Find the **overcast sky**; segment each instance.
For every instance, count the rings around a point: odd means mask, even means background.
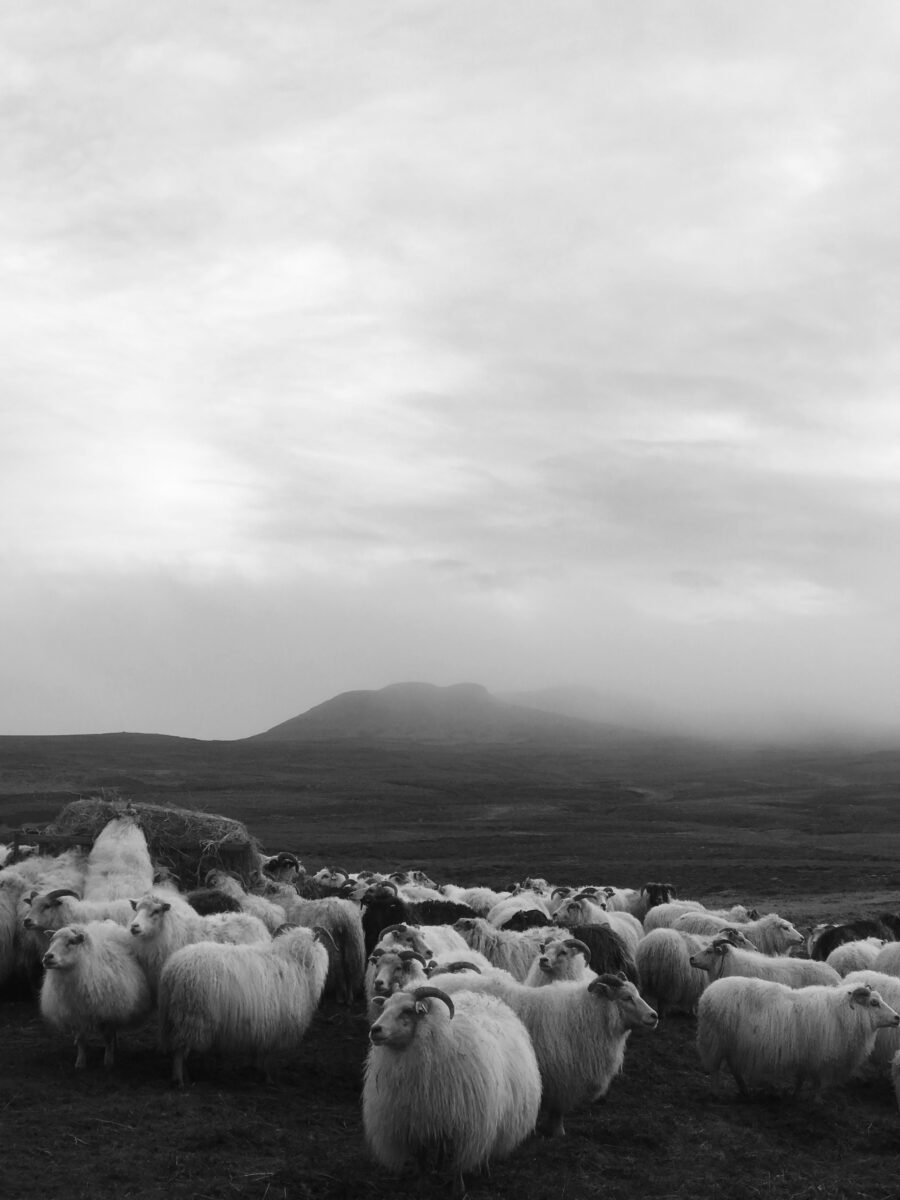
[[[900,728],[900,10],[896,2],[530,0],[303,0],[106,2],[12,0],[0,9],[0,496],[4,518],[0,554],[0,733],[139,731],[225,739],[252,735],[342,691],[409,680],[481,682],[494,692],[577,682],[714,729]]]

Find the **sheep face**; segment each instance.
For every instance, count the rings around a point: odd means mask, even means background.
[[[873,1028],[884,1028],[900,1026],[900,1015],[884,1001],[879,992],[864,984],[850,992],[850,1004],[867,1010]]]
[[[131,901],[135,915],[129,927],[131,934],[135,937],[147,939],[157,936],[171,907],[169,902],[161,900],[155,896],[149,896],[137,901]]]
[[[644,1001],[634,984],[620,973],[615,975],[604,974],[592,981],[588,988],[590,992],[604,1002],[614,1003],[617,1007],[625,1029],[646,1028],[655,1028],[658,1022],[658,1013]]]
[[[28,903],[28,911],[22,923],[24,928],[35,931],[58,929],[64,921],[62,901],[65,896],[78,897],[74,891],[61,889],[39,895],[32,895]]]
[[[411,983],[415,986],[426,982],[425,970],[426,962],[424,957],[410,950],[396,952],[388,951],[378,957],[372,986],[374,996],[387,997],[400,990],[407,990]]]
[[[372,1003],[381,1008],[381,1012],[370,1028],[369,1037],[372,1044],[400,1051],[408,1047],[415,1037],[421,1018],[428,1017],[440,1021],[452,1020],[454,1009],[452,999],[434,988],[421,988],[412,993],[403,991],[394,993],[388,1000],[378,996]]]
[[[73,927],[65,927],[52,933],[49,947],[42,959],[42,964],[46,969],[64,971],[73,969],[77,966],[86,941],[84,932]]]
[[[404,925],[388,926],[381,931],[377,947],[384,950],[409,950],[426,958],[430,958],[432,952],[420,930]]]
[[[581,978],[590,959],[590,950],[584,943],[573,939],[564,939],[546,944],[543,948],[538,960],[538,967],[542,973],[559,980]]]

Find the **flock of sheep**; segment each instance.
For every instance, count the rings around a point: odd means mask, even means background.
[[[0,868],[0,987],[30,979],[46,1022],[75,1039],[77,1068],[86,1067],[90,1042],[102,1039],[106,1066],[114,1064],[117,1036],[156,1017],[161,1052],[171,1056],[173,1083],[185,1086],[188,1057],[213,1050],[252,1060],[270,1077],[277,1062],[299,1047],[326,992],[348,1007],[365,1002],[369,1027],[361,1100],[364,1136],[374,1159],[392,1171],[440,1157],[462,1192],[464,1175],[513,1152],[534,1130],[563,1135],[565,1116],[604,1096],[623,1064],[630,1031],[655,1029],[659,1018],[678,1012],[696,1018],[698,1059],[717,1089],[725,1066],[744,1094],[836,1085],[862,1075],[891,1073],[900,1101],[900,945],[887,917],[870,925],[820,926],[807,937],[778,914],[709,910],[696,901],[678,900],[671,884],[650,883],[640,889],[556,886],[534,878],[508,891],[435,883],[418,871],[386,874],[325,869],[310,877],[289,853],[263,858],[251,890],[218,869],[191,893],[158,876],[138,821],[127,815],[109,821],[90,849],[24,857]]]

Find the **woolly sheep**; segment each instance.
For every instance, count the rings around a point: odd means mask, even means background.
[[[691,965],[691,955],[700,951],[710,943],[710,938],[687,933],[667,927],[660,927],[649,932],[640,941],[635,957],[641,993],[646,1001],[662,1016],[676,1013],[695,1016],[698,1001],[709,980],[707,974]],[[735,928],[730,935],[734,944],[751,950],[753,945]]]
[[[161,971],[168,956],[186,945],[203,941],[235,943],[269,942],[270,936],[265,926],[258,918],[246,913],[229,913],[201,916],[179,895],[160,891],[145,894],[141,899],[132,901],[133,918],[129,927],[135,954],[144,969],[155,997]]]
[[[803,935],[787,920],[774,913],[770,913],[752,920],[739,923],[741,931],[760,952],[767,955],[782,955],[787,953],[790,949],[803,943]],[[723,917],[710,913],[705,914],[689,913],[674,921],[673,927],[686,932],[710,935],[715,935],[733,924]]]
[[[871,965],[870,969],[889,975],[900,977],[900,942],[888,942],[880,949]]]
[[[478,950],[494,965],[509,971],[517,980],[523,981],[527,975],[535,956],[540,953],[541,945],[561,935],[559,928],[549,925],[522,931],[500,930],[485,918],[463,918],[455,923],[454,927],[464,940],[468,949]]]
[[[508,1156],[533,1132],[541,1099],[541,1077],[532,1042],[521,1020],[499,999],[462,990],[452,998],[433,986],[399,992],[383,1003],[381,1013],[371,1027],[362,1098],[362,1115],[366,1142],[374,1158],[390,1171],[399,1172],[411,1158],[424,1166],[431,1154],[452,1169],[456,1196],[465,1194],[464,1173],[483,1170],[491,1160]]]
[[[160,1049],[173,1055],[173,1082],[180,1087],[185,1085],[185,1060],[191,1052],[204,1053],[215,1049],[232,1056],[251,1055],[269,1080],[275,1059],[295,1051],[309,1027],[324,988],[328,966],[328,953],[311,929],[296,926],[274,938],[245,945],[198,941],[174,952],[161,970],[158,993]]]
[[[288,920],[284,906],[265,897],[248,892],[235,877],[222,869],[214,868],[206,872],[204,881],[208,886],[220,889],[235,899],[243,911],[259,918],[271,934]]]
[[[889,1026],[878,1029],[873,1047],[866,1061],[856,1073],[863,1078],[885,1076],[889,1073],[892,1061],[900,1048],[900,1027]],[[868,969],[862,969],[849,973],[843,980],[844,984],[866,985],[874,989],[890,1007],[900,1011],[900,979],[894,976]]]
[[[589,967],[591,955],[589,947],[578,939],[564,937],[546,944],[535,958],[523,982],[526,986],[537,987],[547,986],[560,981],[570,981],[589,982],[598,976]]]
[[[445,884],[439,889],[446,898],[469,906],[481,916],[486,917],[490,910],[505,898],[505,894],[486,887],[477,886],[465,887],[452,884]]]
[[[827,964],[837,971],[840,976],[845,977],[852,973],[871,968],[879,952],[886,942],[876,936],[843,943],[830,952],[825,960]]]
[[[870,1055],[878,1029],[900,1025],[900,1014],[885,1003],[879,993],[868,986],[844,982],[793,989],[781,983],[735,976],[711,982],[698,1003],[697,1049],[703,1069],[710,1075],[714,1089],[718,1092],[720,1068],[726,1063],[743,1095],[754,1089],[768,1090],[792,1089],[795,1095],[806,1079],[818,1090],[849,1080]]]
[[[148,1017],[153,1006],[147,979],[133,952],[133,940],[126,929],[111,920],[69,925],[53,932],[42,962],[46,970],[39,997],[40,1012],[47,1022],[61,1031],[74,1035],[77,1052],[75,1066],[80,1069],[86,1066],[88,1037],[100,1035],[104,1042],[104,1066],[113,1066],[117,1032],[140,1026]]]
[[[94,921],[111,920],[122,926],[129,925],[133,914],[131,902],[127,899],[85,901],[73,892],[63,889],[58,889],[31,897],[28,901],[28,913],[22,924],[28,930],[44,932],[61,928],[66,925],[87,923]]]
[[[754,950],[740,949],[725,939],[718,937],[712,940],[708,946],[691,955],[690,961],[692,966],[707,973],[710,980],[733,976],[749,977],[778,982],[793,988],[837,984],[841,978],[837,971],[825,963],[799,958],[766,955]]]
[[[82,897],[85,901],[124,899],[144,893],[153,887],[154,869],[143,830],[131,816],[122,816],[110,820],[98,834],[88,855]]]
[[[330,971],[325,990],[334,993],[338,1002],[349,1006],[362,991],[366,961],[362,921],[359,906],[352,900],[335,896],[316,899],[305,899],[295,895],[293,899],[285,898],[283,904],[286,922],[290,925],[299,925],[309,928],[323,927],[329,933],[338,951],[335,967]]]
[[[548,925],[550,921],[550,914],[545,897],[533,891],[522,891],[511,895],[501,900],[488,912],[487,917],[488,922],[498,928],[504,928],[516,913],[536,911],[546,914]]]
[[[84,877],[86,854],[79,848],[57,856],[34,855],[0,870],[0,988],[21,980],[36,989],[41,975],[41,958],[46,949],[46,939],[27,932],[23,927],[32,895],[43,889],[80,887]]]
[[[553,920],[560,924],[569,926],[594,924],[609,927],[621,937],[632,956],[636,953],[637,947],[644,934],[644,929],[640,921],[628,912],[609,912],[599,905],[593,903],[585,897],[576,897],[565,902],[557,911]]]
[[[677,919],[688,913],[697,913],[719,917],[728,925],[742,924],[750,919],[750,913],[744,905],[735,905],[728,908],[711,910],[698,901],[674,900],[658,904],[650,908],[643,920],[645,933],[660,927],[671,927]],[[688,932],[706,932],[700,929],[689,929]]]
[[[465,988],[494,995],[505,1001],[520,1016],[531,1036],[540,1068],[543,1086],[542,1107],[550,1134],[564,1135],[564,1115],[606,1095],[613,1078],[622,1069],[627,1039],[632,1029],[656,1027],[658,1014],[642,999],[635,985],[620,975],[600,975],[590,983],[560,982],[551,987],[535,988],[494,975],[480,976],[441,976],[441,985],[452,995]]]

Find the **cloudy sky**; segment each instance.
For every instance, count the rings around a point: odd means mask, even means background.
[[[478,681],[494,691],[578,683],[713,730],[900,729],[900,10],[895,2],[587,0],[305,0],[104,2],[11,0],[0,12],[0,289],[1,733],[139,731],[228,739],[257,733],[342,691],[405,680]]]

